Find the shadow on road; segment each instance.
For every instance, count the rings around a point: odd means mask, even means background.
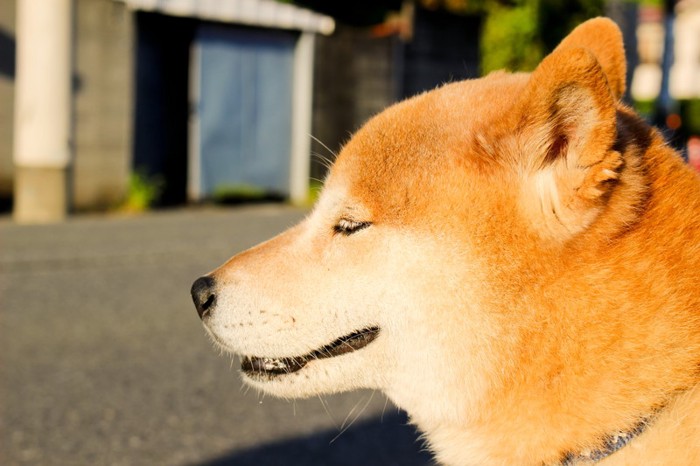
[[[287,440],[264,445],[247,450],[234,452],[229,455],[203,463],[199,466],[382,466],[426,466],[434,464],[429,453],[423,448],[415,428],[407,424],[406,415],[401,414],[384,414],[383,419],[377,418],[355,425],[339,436],[337,431],[326,431],[306,437]]]

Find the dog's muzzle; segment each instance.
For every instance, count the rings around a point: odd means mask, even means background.
[[[215,287],[215,281],[212,277],[204,276],[197,279],[193,284],[191,290],[192,298],[198,314],[202,320],[207,317],[213,309],[216,302]]]

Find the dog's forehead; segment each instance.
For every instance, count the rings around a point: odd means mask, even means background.
[[[415,196],[410,190],[438,188],[441,181],[458,167],[484,163],[474,151],[474,139],[494,125],[510,126],[510,110],[527,82],[527,74],[511,74],[499,72],[480,79],[452,83],[394,105],[373,118],[354,135],[340,153],[327,181],[327,189],[361,199],[396,208]]]
[[[353,136],[340,153],[337,163],[364,166],[371,163],[376,168],[399,166],[405,162],[420,163],[437,158],[442,158],[465,147],[475,135],[495,126],[508,126],[511,109],[521,94],[529,75],[524,73],[513,74],[497,72],[480,79],[469,80],[447,84],[394,105],[372,118]]]

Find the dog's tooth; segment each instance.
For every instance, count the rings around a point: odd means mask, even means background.
[[[282,360],[278,358],[264,358],[263,363],[263,367],[265,370],[269,370],[282,369],[286,367],[286,365],[283,360]]]

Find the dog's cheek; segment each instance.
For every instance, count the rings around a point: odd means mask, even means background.
[[[485,394],[491,381],[497,376],[498,366],[495,362],[497,342],[502,332],[489,304],[492,291],[487,287],[489,266],[487,259],[479,258],[476,250],[466,242],[446,239],[440,242],[419,237],[411,238],[412,256],[404,259],[403,270],[395,293],[382,306],[385,317],[384,328],[387,345],[385,374],[386,392],[396,404],[413,412],[425,423],[429,423],[435,413],[444,418],[466,416]],[[425,399],[438,400],[424,414],[420,411]]]

